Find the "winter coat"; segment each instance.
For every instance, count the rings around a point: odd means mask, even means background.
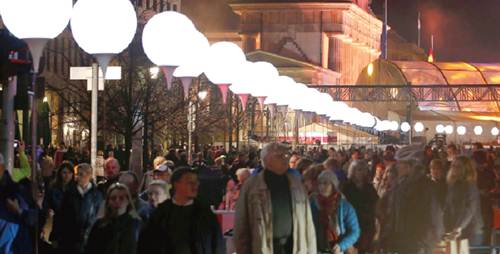
[[[190,235],[194,243],[194,254],[223,254],[225,250],[221,229],[215,215],[208,206],[201,204],[199,200],[195,200],[193,204],[194,205],[190,231]],[[172,242],[172,238],[169,234],[168,226],[170,215],[174,205],[171,199],[169,199],[159,205],[153,212],[149,220],[144,227],[139,236],[137,254],[150,254],[150,253],[165,254],[169,253],[175,243]]]
[[[342,252],[346,251],[355,244],[358,239],[360,235],[360,227],[358,222],[358,218],[355,210],[352,205],[348,202],[346,198],[342,196],[338,205],[337,212],[337,233],[339,237],[339,241],[338,244]],[[320,210],[319,203],[317,199],[317,194],[314,194],[311,198],[311,207],[313,218],[314,224],[316,229],[316,233],[317,243],[318,248],[325,248],[328,244],[323,233],[318,230],[320,227]]]
[[[439,239],[437,235],[441,227],[439,218],[440,214],[439,209],[439,202],[431,181],[421,172],[407,178],[399,182],[395,189],[389,194],[391,195],[390,212],[388,220],[390,224],[389,241],[388,250],[403,253],[416,253],[419,251],[428,251],[432,250]]]
[[[376,204],[378,200],[378,195],[376,191],[371,183],[364,184],[360,190],[353,181],[348,181],[343,187],[343,193],[348,201],[354,208],[356,212],[361,229],[361,235],[356,245],[357,248],[362,251],[372,251],[373,239],[376,231],[375,226],[375,216]]]
[[[56,214],[58,225],[60,232],[60,237],[57,241],[62,251],[69,253],[81,253],[83,250],[83,246],[86,241],[92,225],[96,221],[96,217],[99,210],[100,206],[103,201],[103,196],[92,182],[92,188],[82,196],[78,190],[76,184],[71,185],[65,193],[62,201],[61,208],[62,213]]]
[[[19,186],[12,180],[8,171],[5,171],[3,176],[0,180],[0,253],[5,254],[13,254],[13,245],[16,238],[21,227],[23,227],[23,215],[28,208],[27,204],[20,193]],[[20,216],[9,211],[6,206],[7,199],[16,199],[19,203],[20,207],[23,211]],[[31,242],[26,242],[22,243],[30,246]]]
[[[136,254],[137,243],[141,220],[127,213],[116,218],[108,219],[101,218],[97,220],[91,229],[85,249],[85,253],[90,254]]]
[[[462,230],[461,237],[469,238],[482,233],[483,224],[480,205],[480,198],[479,191],[476,184],[468,184],[464,182],[458,182],[448,187],[448,195],[446,200],[445,215],[444,217],[446,229],[448,232],[456,229],[460,227]]]
[[[250,254],[273,253],[273,231],[271,194],[265,182],[264,175],[264,170],[256,175],[249,178],[244,184],[240,192],[236,205],[234,242],[237,254]],[[307,194],[302,184],[300,179],[289,172],[287,175],[289,182],[291,196],[293,225],[293,252],[290,254],[306,254],[304,253],[316,254],[317,250],[316,245],[316,238],[310,205],[308,201]]]

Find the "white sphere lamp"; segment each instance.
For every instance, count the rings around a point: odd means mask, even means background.
[[[465,135],[467,130],[465,126],[458,126],[456,130],[458,135],[462,136]]]
[[[436,125],[435,129],[437,134],[438,133],[440,134],[445,132],[445,126],[442,124],[437,124],[439,125]]]
[[[452,125],[447,125],[446,127],[445,125],[444,131],[447,135],[451,135],[453,133],[454,129]]]
[[[73,0],[0,0],[0,9],[3,22],[10,32],[19,39],[23,39],[27,44],[33,57],[33,69],[36,74],[39,70],[39,63],[45,46],[48,41],[58,36],[67,26],[70,19],[73,6]]]
[[[407,122],[403,122],[400,127],[401,131],[405,132],[405,133],[410,131],[411,127],[409,123]]]
[[[244,62],[241,66],[240,74],[229,88],[232,92],[238,96],[242,105],[242,110],[245,111],[246,109],[247,102],[251,92],[251,87],[259,73],[257,73],[254,67],[254,62]]]
[[[168,89],[170,90],[173,73],[177,67],[189,61],[189,54],[198,41],[194,40],[197,31],[191,20],[181,13],[173,11],[166,11],[155,15],[148,21],[143,30],[142,39],[143,48],[146,55],[155,65],[160,66],[166,80]]]
[[[491,134],[494,136],[498,136],[500,134],[500,130],[496,127],[493,127],[491,130]]]
[[[226,104],[228,88],[237,78],[241,69],[241,65],[246,61],[245,55],[239,46],[231,42],[221,41],[223,42],[218,42],[211,45],[208,52],[207,59],[210,63],[210,64],[206,66],[205,74],[210,81],[218,86],[222,96],[223,104]]]
[[[424,127],[423,123],[419,122],[417,122],[414,127],[414,130],[418,133],[422,132],[424,131]]]
[[[137,27],[137,17],[133,4],[128,0],[78,0],[74,6],[70,24],[74,39],[83,50],[96,58],[105,75],[107,67],[113,55],[117,54],[126,49],[133,39],[135,35]]]
[[[275,89],[277,85],[279,74],[277,69],[271,64],[267,62],[260,61],[254,63],[254,68],[255,72],[259,74],[256,78],[254,84],[251,84],[251,95],[257,99],[262,109],[263,109],[265,99],[270,94],[270,90],[279,92],[279,90]]]
[[[480,126],[475,126],[473,130],[475,135],[479,136],[480,135],[483,133],[483,128]]]
[[[192,49],[186,56],[185,62],[183,64],[176,68],[173,74],[174,77],[179,78],[182,84],[185,98],[188,98],[190,85],[191,85],[193,78],[197,77],[203,73],[203,71],[206,67],[206,57],[208,50],[210,46],[208,40],[201,32],[195,31],[192,35],[191,42],[193,46],[190,48]]]

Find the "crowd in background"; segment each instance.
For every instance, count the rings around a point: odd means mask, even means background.
[[[16,152],[14,169],[9,173],[4,167],[4,158],[0,154],[0,253],[32,253],[36,244],[43,253],[224,253],[226,248],[220,224],[212,210],[216,209],[236,211],[234,244],[238,253],[352,253],[353,249],[360,253],[431,253],[447,239],[466,238],[473,245],[489,245],[495,208],[500,205],[500,150],[487,149],[478,143],[467,149],[453,145],[434,147],[405,146],[400,148],[393,146],[340,149],[317,147],[299,147],[294,150],[285,144],[271,143],[261,149],[239,150],[213,146],[205,146],[189,160],[184,149],[171,149],[161,156],[157,156],[142,178],[132,171],[124,170],[123,148],[99,151],[95,169],[90,166],[88,154],[67,148],[62,144],[56,149],[50,148],[40,151],[38,161],[41,178],[37,187],[33,185],[30,176],[30,161],[21,142]]]

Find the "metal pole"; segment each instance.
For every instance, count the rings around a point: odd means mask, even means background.
[[[2,154],[4,155],[5,163],[5,168],[11,173],[13,168],[14,162],[14,149],[13,145],[15,133],[14,122],[14,97],[17,92],[17,77],[15,76],[10,78],[9,79],[9,83],[7,86],[3,86],[3,105],[2,124],[5,131],[1,133]]]
[[[98,110],[97,112],[98,106],[98,81],[99,77],[98,75],[99,69],[99,65],[96,63],[92,63],[92,93],[91,98],[92,96],[91,109],[91,166],[93,169],[93,177],[95,180],[96,155],[97,157],[97,132]]]
[[[188,163],[190,166],[192,163],[192,148],[191,150],[192,142],[193,123],[193,110],[192,108],[193,106],[191,101],[189,101],[188,106],[188,127],[187,125],[188,133],[188,145],[187,149]]]
[[[387,60],[388,52],[387,53],[388,47],[387,48],[388,40],[388,33],[387,29],[388,15],[388,7],[387,0],[385,0],[384,5],[384,21],[382,35],[382,58],[386,60]]]

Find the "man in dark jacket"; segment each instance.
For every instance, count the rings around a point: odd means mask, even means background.
[[[392,209],[393,213],[391,217],[392,223],[392,237],[390,237],[391,246],[390,251],[394,251],[400,253],[432,253],[436,243],[440,238],[436,235],[441,231],[442,225],[438,218],[440,214],[438,209],[439,205],[437,200],[437,196],[434,192],[431,181],[424,174],[425,168],[410,161],[401,161],[396,165],[399,179],[396,188],[392,194]]]
[[[154,253],[163,254],[167,253],[180,254],[220,254],[224,253],[224,249],[221,230],[216,218],[208,206],[201,204],[196,198],[198,191],[199,182],[196,173],[189,168],[177,168],[170,179],[173,186],[174,194],[173,198],[162,203],[152,214],[149,221],[139,236],[138,249],[138,254],[145,254]]]
[[[96,188],[95,184],[91,182],[92,174],[92,167],[88,164],[84,163],[77,166],[77,177],[76,175],[77,184],[70,186],[64,195],[61,207],[60,220],[60,228],[61,236],[58,240],[58,244],[62,253],[82,253],[84,244],[92,226],[96,219],[96,217],[103,199],[101,192]]]

